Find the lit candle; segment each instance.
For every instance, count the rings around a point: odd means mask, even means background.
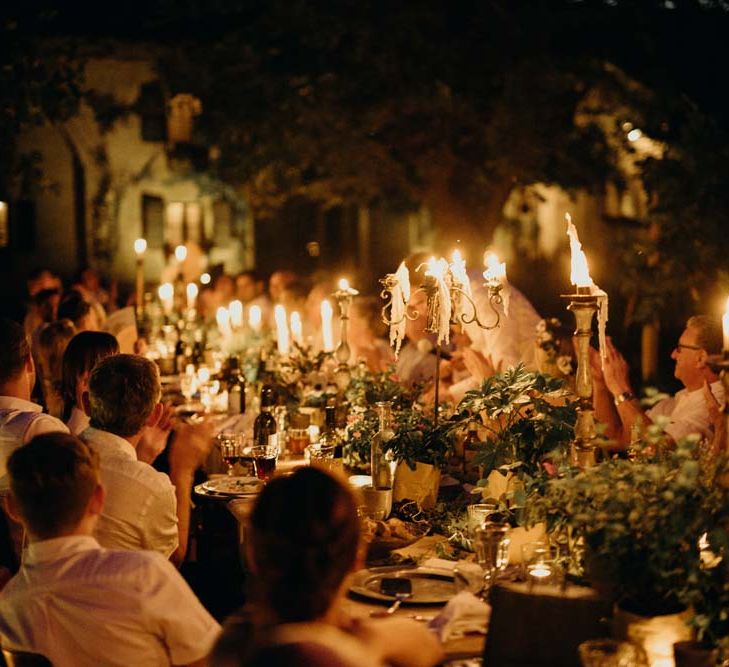
[[[301,316],[298,311],[293,311],[290,316],[290,328],[293,342],[300,346],[303,344],[303,332]]]
[[[257,305],[253,305],[249,307],[248,314],[248,325],[253,331],[257,333],[260,331],[262,323],[262,314],[261,307]]]
[[[171,283],[165,283],[159,286],[158,293],[159,297],[162,304],[165,315],[170,315],[173,309],[174,287]]]
[[[333,312],[332,306],[328,300],[323,300],[321,304],[322,337],[324,352],[330,352],[334,350],[332,322]]]
[[[444,343],[448,344],[450,335],[451,301],[450,292],[446,283],[445,278],[449,268],[448,262],[442,258],[437,260],[432,256],[428,261],[425,276],[433,279],[438,295],[436,302],[438,305],[438,313],[434,313],[437,330],[436,332],[438,344]],[[430,294],[428,299],[429,307],[432,300]],[[429,311],[429,320],[432,314]]]
[[[241,326],[243,321],[243,306],[241,301],[237,300],[232,300],[229,304],[228,308],[230,316],[230,321],[233,328],[237,328]]]
[[[232,334],[232,331],[230,323],[230,313],[226,308],[221,306],[216,310],[216,320],[220,334],[225,338],[229,338]]]
[[[274,318],[276,325],[278,350],[280,354],[288,354],[290,346],[289,341],[289,332],[287,324],[287,316],[286,311],[283,305],[279,304],[274,307]]]
[[[451,272],[456,282],[459,283],[459,287],[470,292],[470,282],[467,275],[466,268],[466,263],[458,249],[453,252],[450,266]]]
[[[568,212],[565,217],[567,224],[567,232],[570,241],[571,255],[571,283],[577,287],[579,292],[581,288],[591,288],[594,284],[589,272],[586,256],[582,249],[582,245],[579,239],[576,228],[572,222],[570,214]]]
[[[209,368],[203,366],[199,368],[197,373],[197,377],[200,383],[205,383],[209,381],[211,376]]]
[[[348,280],[345,278],[341,278],[338,282],[338,290],[345,293],[350,296],[356,296],[360,293],[355,289],[350,286]]]
[[[146,239],[139,238],[134,241],[134,250],[136,254],[136,308],[138,320],[142,318],[144,303],[144,256],[147,246]]]
[[[209,273],[206,272],[200,275],[200,282],[202,285],[206,285],[210,284],[211,280],[211,277]]]
[[[538,579],[543,579],[550,576],[552,573],[551,567],[548,564],[539,562],[529,566],[528,571],[529,576]]]
[[[178,245],[175,249],[175,256],[176,260],[180,263],[184,262],[187,257],[187,250],[186,246],[182,245]]]
[[[197,296],[199,291],[197,285],[194,283],[188,283],[186,287],[187,307],[191,310],[195,308]]]
[[[483,273],[484,279],[489,283],[504,283],[506,279],[506,272],[505,263],[499,262],[499,257],[494,253],[489,251],[484,254],[484,265],[486,269]]]
[[[388,277],[392,284],[391,291],[392,299],[392,303],[390,315],[390,343],[394,348],[396,357],[398,355],[402,341],[405,335],[406,325],[406,310],[410,297],[410,286],[409,271],[404,262],[401,262],[395,274],[390,274]]]
[[[729,352],[729,299],[728,297],[726,310],[722,318],[723,332],[723,349],[725,353]]]

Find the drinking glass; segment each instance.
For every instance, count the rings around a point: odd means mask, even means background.
[[[251,455],[253,459],[253,463],[256,477],[267,482],[273,475],[276,468],[276,463],[279,452],[278,446],[268,445],[266,446],[256,446],[251,449]]]
[[[223,431],[216,436],[216,440],[221,456],[227,467],[227,474],[232,477],[235,464],[239,462],[241,458],[243,441],[242,434],[235,432],[227,431]]]
[[[467,506],[467,533],[469,538],[473,539],[475,535],[476,529],[482,525],[488,519],[491,514],[495,513],[498,509],[497,505],[493,503],[479,503],[477,504],[472,504]]]
[[[477,560],[484,572],[484,585],[483,596],[486,597],[498,576],[508,566],[510,540],[508,536],[510,528],[509,524],[486,521],[475,531],[474,543]]]

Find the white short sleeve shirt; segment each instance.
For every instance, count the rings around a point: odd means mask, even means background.
[[[71,536],[29,544],[21,570],[0,593],[0,640],[6,647],[39,653],[47,657],[55,667],[156,667],[187,664],[208,655],[220,631],[220,627],[204,608],[173,566],[158,553],[105,550],[91,537]]]
[[[78,436],[99,452],[101,481],[106,493],[104,507],[96,528],[95,537],[103,547],[112,549],[149,550],[157,551],[167,558],[175,551],[178,545],[178,533],[175,488],[167,475],[156,470],[148,464],[137,460],[135,448],[125,439],[105,431],[89,427]]]

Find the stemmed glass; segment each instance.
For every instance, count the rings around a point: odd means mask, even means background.
[[[235,464],[239,462],[243,453],[242,439],[242,435],[238,433],[223,431],[216,436],[217,445],[220,451],[223,460],[227,466],[227,474],[232,477]]]
[[[475,532],[474,544],[478,563],[484,571],[484,581],[483,598],[487,597],[498,576],[508,566],[510,540],[508,536],[510,525],[503,523],[485,521]]]

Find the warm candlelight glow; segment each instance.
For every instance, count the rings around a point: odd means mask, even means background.
[[[341,290],[348,290],[350,286],[348,280],[345,278],[341,278],[338,283],[338,288]]]
[[[256,332],[260,332],[262,321],[262,311],[260,306],[256,305],[249,306],[248,315],[248,324],[251,329]]]
[[[274,318],[276,326],[278,350],[280,354],[289,354],[289,332],[287,324],[287,316],[286,311],[283,305],[279,304],[274,307]]]
[[[726,310],[722,318],[723,332],[723,348],[724,352],[729,351],[729,299],[728,297],[727,302]]]
[[[187,257],[187,250],[186,246],[182,245],[178,245],[175,249],[175,257],[178,262],[184,262]]]
[[[433,257],[430,257],[427,263],[427,268],[425,272],[425,276],[430,276],[440,280],[443,280],[448,268],[448,264],[446,260],[441,258],[437,260]]]
[[[330,352],[334,350],[332,323],[333,311],[331,304],[328,300],[323,300],[321,304],[322,335],[323,347],[323,351]]]
[[[528,567],[529,576],[536,578],[541,579],[548,577],[553,573],[550,566],[544,563],[538,563]]]
[[[186,287],[187,305],[188,309],[195,309],[196,301],[199,291],[197,285],[194,283],[188,283]]]
[[[579,239],[576,228],[572,222],[570,214],[568,212],[565,216],[567,224],[567,233],[570,239],[571,257],[571,283],[577,287],[590,287],[594,284],[590,275],[586,256],[582,249],[582,245]]]
[[[210,372],[209,368],[205,367],[198,368],[197,377],[200,383],[207,383],[210,379]]]
[[[224,307],[219,307],[216,312],[216,320],[220,334],[225,338],[229,338],[232,334],[232,330],[230,322],[230,312]]]
[[[303,341],[303,332],[301,316],[298,311],[293,311],[290,316],[290,328],[292,336],[293,341],[298,345],[302,345]]]
[[[470,284],[466,270],[466,263],[458,249],[453,251],[450,267],[453,277],[457,283],[463,286]]]
[[[241,326],[243,321],[243,303],[239,300],[234,300],[229,303],[228,309],[230,317],[230,322],[232,326],[237,328]]]
[[[498,256],[493,252],[487,251],[484,256],[484,265],[487,269],[483,272],[483,276],[486,281],[503,282],[506,277],[506,272],[505,263],[499,261]]]
[[[138,257],[143,256],[146,251],[147,247],[147,241],[143,238],[139,238],[134,241],[134,250]]]
[[[206,285],[210,284],[211,280],[211,277],[209,273],[202,273],[200,277],[200,282],[202,285]]]
[[[163,310],[167,316],[172,312],[174,293],[174,286],[170,283],[163,283],[158,290],[158,294],[163,306]]]

